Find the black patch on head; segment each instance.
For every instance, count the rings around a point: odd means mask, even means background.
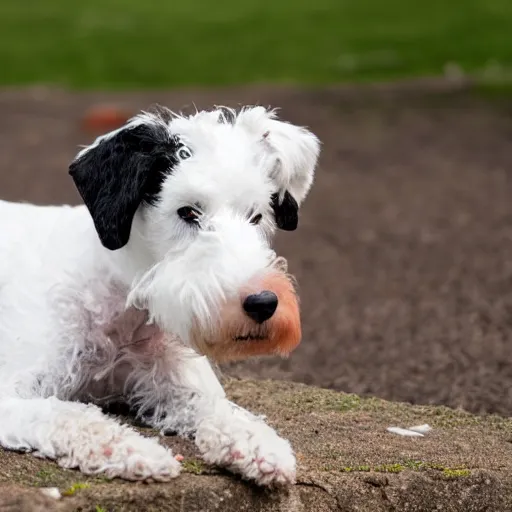
[[[229,124],[233,125],[235,123],[236,119],[236,113],[232,110],[226,107],[218,107],[219,115],[219,120],[218,118],[219,123],[224,124]]]
[[[181,144],[177,138],[170,135],[165,125],[157,122],[124,129],[115,135],[102,141],[71,164],[68,171],[92,217],[101,242],[108,249],[115,250],[124,246],[129,240],[132,222],[136,211],[141,203],[155,204],[164,179],[177,162],[175,152]]]
[[[285,191],[283,199],[281,203],[279,203],[279,194],[276,193],[271,196],[271,205],[273,209],[277,226],[282,230],[291,231],[295,230],[298,225],[298,212],[299,208],[297,202],[289,192]]]

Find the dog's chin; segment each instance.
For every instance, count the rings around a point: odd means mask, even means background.
[[[287,322],[287,326],[271,326],[254,330],[230,332],[220,332],[215,335],[210,335],[205,340],[194,337],[193,344],[196,350],[210,359],[218,363],[242,360],[260,356],[274,356],[287,357],[299,344],[301,340],[301,333],[300,322]]]

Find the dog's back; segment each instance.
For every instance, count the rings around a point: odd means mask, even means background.
[[[84,207],[56,206],[39,206],[26,203],[19,203],[0,201],[0,285],[6,284],[9,280],[21,276],[27,277],[34,273],[39,274],[49,270],[48,265],[53,269],[58,265],[62,265],[72,251],[79,250],[81,223],[84,227],[90,223]]]

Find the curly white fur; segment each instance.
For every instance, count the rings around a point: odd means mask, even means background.
[[[300,205],[311,185],[319,149],[317,139],[307,130],[278,121],[273,113],[259,107],[236,112],[223,109],[167,119],[143,113],[118,131],[103,136],[78,154],[77,162],[133,127],[162,127],[188,147],[193,157],[177,163],[164,179],[155,204],[140,204],[133,218],[128,242],[117,250],[108,250],[100,241],[88,207],[44,206],[0,202],[0,428],[0,444],[7,449],[34,451],[39,456],[55,459],[64,467],[75,467],[88,474],[100,473],[132,480],[149,479],[165,481],[179,474],[179,464],[157,438],[146,438],[102,413],[98,405],[119,401],[127,402],[148,425],[184,436],[195,436],[196,445],[207,462],[225,467],[260,484],[289,484],[295,479],[295,460],[291,446],[261,419],[229,402],[207,358],[202,355],[190,332],[203,332],[205,337],[222,319],[219,312],[227,301],[234,301],[255,276],[266,274],[275,256],[268,245],[275,228],[269,200],[271,194],[291,193]],[[181,205],[202,205],[200,227],[193,229],[175,214]],[[131,322],[139,334],[137,341],[118,334]],[[249,216],[259,213],[263,219],[258,226],[251,224]],[[128,324],[107,330],[125,314]],[[220,119],[228,115],[235,120]]]

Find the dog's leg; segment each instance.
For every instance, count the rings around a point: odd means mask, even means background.
[[[282,484],[292,484],[295,479],[295,458],[289,442],[281,437],[261,418],[234,404],[227,399],[213,371],[205,358],[192,357],[180,361],[179,367],[171,371],[165,379],[151,379],[157,387],[146,386],[143,392],[140,387],[138,400],[150,404],[151,413],[144,418],[149,425],[167,432],[174,432],[184,436],[195,435],[195,443],[206,462],[226,468],[261,485]]]
[[[7,449],[27,451],[35,451],[38,456],[56,459],[63,468],[78,468],[85,474],[105,473],[108,477],[119,477],[130,480],[154,479],[160,481],[166,481],[178,475],[181,467],[168,449],[159,444],[156,438],[145,438],[132,429],[103,414],[98,407],[75,402],[65,402],[54,397],[25,399],[14,397],[1,397],[0,402],[0,444]]]

